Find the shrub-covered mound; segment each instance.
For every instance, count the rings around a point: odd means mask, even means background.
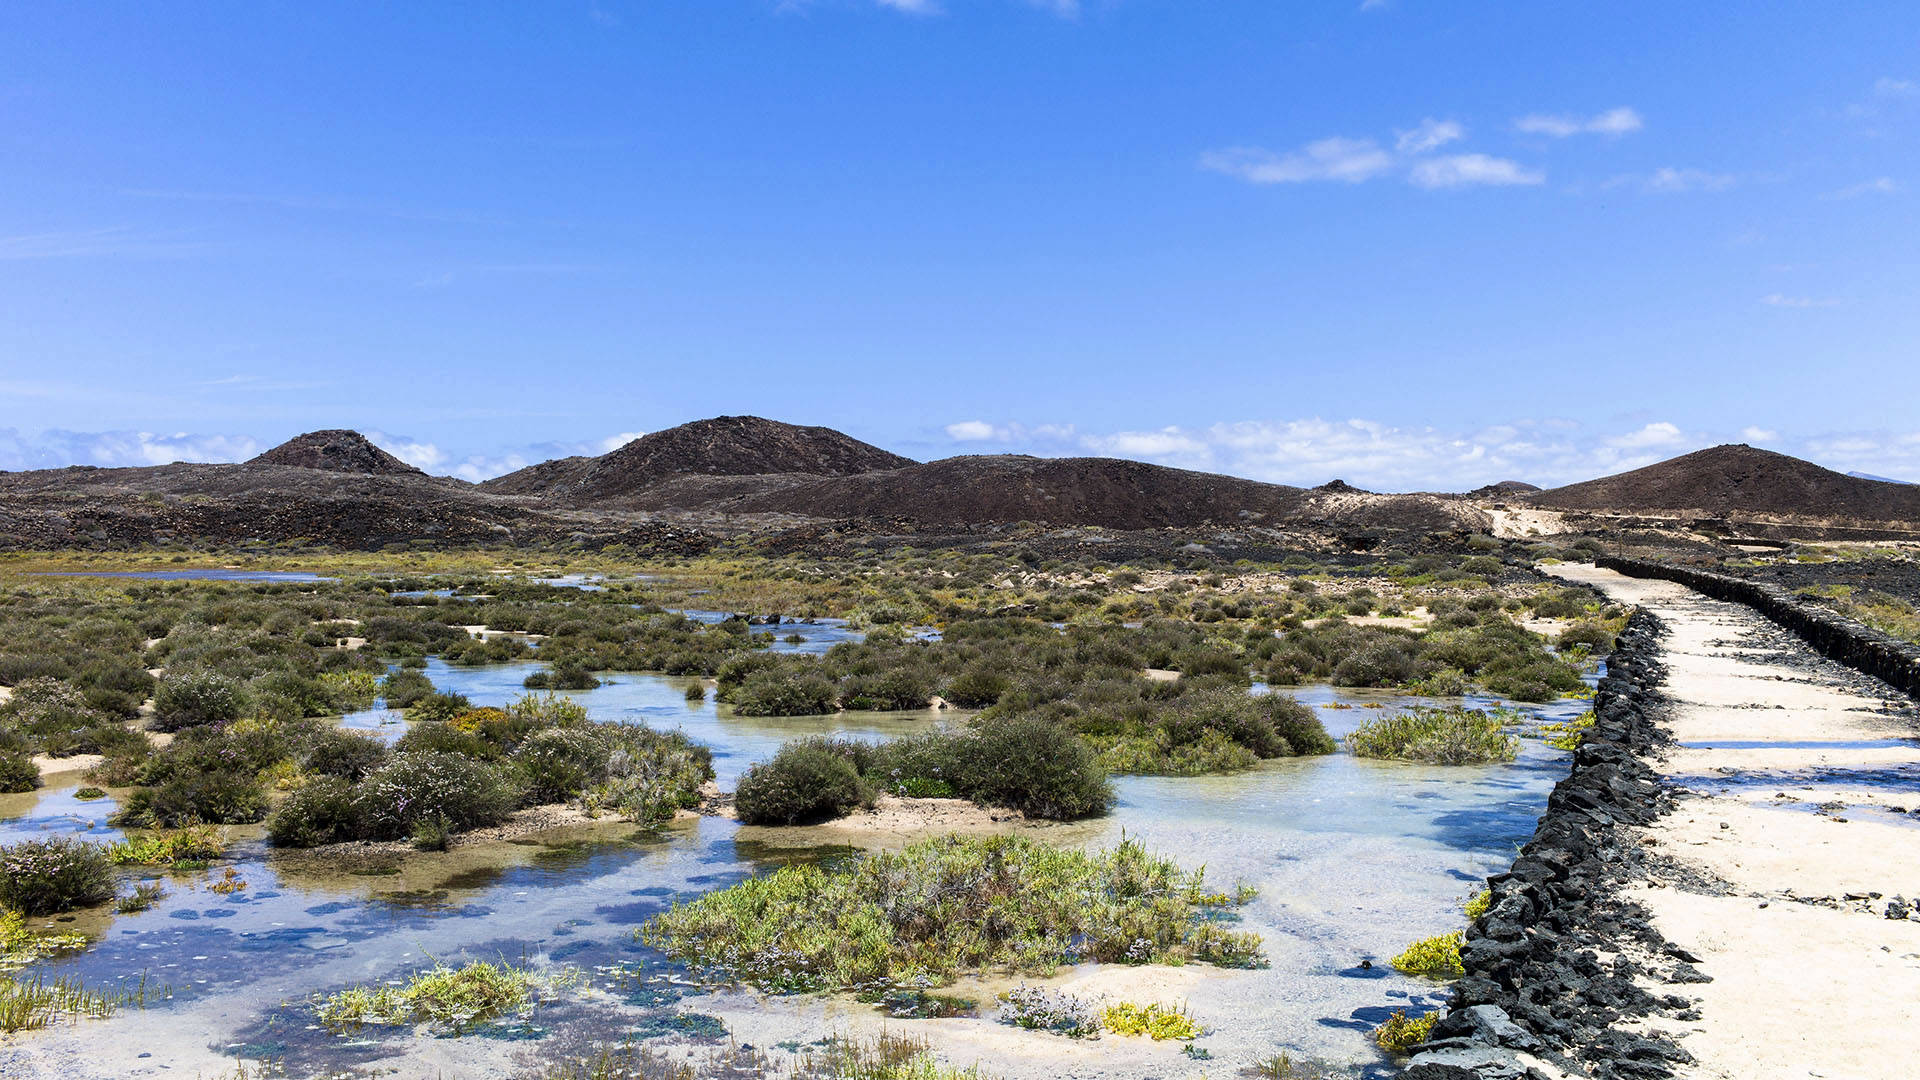
[[[1504,731],[1509,713],[1501,709],[1491,712],[1455,706],[1439,707],[1415,707],[1396,714],[1372,718],[1346,737],[1349,748],[1356,756],[1450,765],[1513,761],[1517,755],[1520,740]]]
[[[115,896],[118,880],[109,860],[98,845],[66,838],[26,841],[0,848],[0,908],[11,909],[30,917],[53,914],[103,903]]]
[[[710,753],[680,735],[630,725],[590,721],[584,708],[563,698],[529,694],[505,709],[466,709],[443,721],[418,721],[391,751],[346,735],[322,739],[304,752],[306,776],[268,822],[269,837],[277,846],[304,847],[355,839],[394,840],[411,837],[422,846],[442,847],[447,835],[499,823],[521,807],[574,800],[591,812],[611,811],[636,822],[663,821],[679,809],[698,805],[700,785],[713,777]]]
[[[675,958],[720,978],[743,981],[774,992],[823,991],[905,980],[944,982],[969,971],[1041,973],[1075,962],[1174,963],[1193,961],[1245,967],[1260,962],[1259,935],[1225,929],[1207,916],[1250,899],[1209,891],[1202,871],[1189,873],[1129,840],[1108,851],[1090,853],[1056,848],[1024,837],[947,837],[828,865],[794,865],[675,907],[642,927],[642,938]]]
[[[1106,813],[1115,798],[1104,769],[1086,743],[1062,726],[1033,717],[984,721],[962,732],[924,734],[879,745],[820,737],[791,741],[771,761],[753,766],[741,779],[735,802],[740,819],[749,824],[790,825],[817,822],[844,815],[883,791],[911,797],[961,797],[985,806],[1014,808],[1033,818],[1071,820]]]

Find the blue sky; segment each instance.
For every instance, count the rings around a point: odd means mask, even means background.
[[[540,4],[11,4],[0,16],[0,468],[237,459],[312,427],[356,427],[432,471],[478,477],[704,416],[739,412],[828,425],[917,458],[997,451],[1116,454],[1288,482],[1455,489],[1510,477],[1548,483],[1584,478],[1718,442],[1749,441],[1845,468],[1920,479],[1920,5],[1305,3],[1166,0],[559,0]]]

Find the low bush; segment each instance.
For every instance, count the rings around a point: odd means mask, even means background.
[[[442,965],[416,974],[397,985],[350,987],[319,1000],[315,1013],[323,1025],[336,1031],[352,1030],[369,1025],[402,1026],[424,1023],[458,1033],[528,1008],[539,980],[525,969],[477,961],[456,969]]]
[[[740,821],[749,824],[790,825],[812,823],[838,817],[870,801],[871,793],[848,755],[834,751],[829,740],[812,739],[789,742],[768,762],[752,766],[741,778],[734,801]]]
[[[1002,995],[998,1018],[1001,1022],[1029,1030],[1047,1031],[1073,1038],[1097,1037],[1102,1027],[1100,1013],[1090,1001],[1062,991],[1022,985]]]
[[[238,681],[219,672],[204,668],[189,668],[181,671],[169,671],[159,679],[155,692],[153,726],[159,731],[174,732],[193,727],[226,723],[239,719],[249,706],[246,692]]]
[[[1368,720],[1346,737],[1348,747],[1356,756],[1448,765],[1479,764],[1514,760],[1518,753],[1519,739],[1504,732],[1505,715],[1457,706],[1435,707],[1421,706]]]
[[[437,815],[443,817],[455,832],[501,823],[520,805],[521,791],[513,779],[494,765],[446,752],[401,753],[356,785],[352,793],[357,829],[361,838],[387,840],[407,838],[421,822]]]
[[[21,793],[34,790],[41,785],[40,773],[31,756],[23,751],[0,751],[0,793]]]
[[[1440,1015],[1437,1011],[1410,1018],[1404,1010],[1396,1010],[1388,1019],[1372,1032],[1371,1037],[1378,1046],[1392,1053],[1405,1054],[1429,1039],[1433,1028]]]
[[[176,831],[125,840],[108,845],[105,850],[108,860],[117,865],[164,866],[179,863],[207,863],[219,858],[225,852],[226,840],[220,829],[212,826],[196,826]]]
[[[29,917],[55,914],[111,901],[117,889],[117,879],[110,861],[98,845],[66,838],[22,842],[0,848],[0,908],[9,908]]]
[[[731,703],[738,714],[744,716],[784,716],[828,714],[836,711],[838,697],[834,684],[820,674],[777,669],[755,671],[727,693],[725,699]]]
[[[1460,950],[1464,944],[1464,933],[1457,931],[1414,942],[1390,960],[1391,966],[1406,974],[1447,979],[1460,977],[1464,972]]]
[[[344,780],[330,776],[319,776],[293,792],[275,811],[267,825],[269,840],[275,846],[297,848],[313,847],[355,837],[360,832],[351,788]]]
[[[170,776],[156,786],[141,788],[131,793],[111,820],[117,825],[145,828],[180,828],[198,825],[249,824],[264,819],[269,806],[265,788],[257,773],[235,768],[214,768],[203,771],[186,771]]]
[[[642,937],[677,960],[725,979],[745,981],[774,992],[844,989],[911,978],[937,984],[971,971],[1047,972],[1080,961],[1146,963],[1202,962],[1243,967],[1259,961],[1259,936],[1224,929],[1208,916],[1245,900],[1210,891],[1201,872],[1188,873],[1130,841],[1100,853],[1061,849],[1019,836],[975,837],[948,836],[830,864],[795,864],[673,908],[643,926]]]
[[[1101,1014],[1101,1023],[1105,1029],[1117,1035],[1128,1036],[1146,1035],[1155,1041],[1174,1040],[1189,1041],[1203,1035],[1203,1029],[1188,1013],[1184,1007],[1170,1008],[1156,1004],[1140,1005],[1128,1002],[1120,1002],[1106,1007]]]

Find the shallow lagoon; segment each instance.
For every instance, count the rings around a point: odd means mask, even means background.
[[[830,829],[769,830],[709,817],[648,830],[616,822],[408,858],[397,870],[381,859],[349,872],[268,851],[255,828],[234,830],[244,890],[227,897],[207,892],[208,874],[173,876],[161,904],[138,916],[85,915],[72,926],[101,938],[92,950],[45,966],[99,985],[170,985],[174,999],[107,1020],[26,1037],[23,1050],[0,1048],[0,1073],[122,1076],[167,1063],[172,1073],[215,1070],[223,1056],[284,1058],[293,1075],[378,1062],[408,1075],[502,1067],[507,1060],[637,1034],[682,1039],[720,1018],[737,1039],[765,1046],[885,1023],[927,1033],[962,1062],[977,1057],[1003,1075],[1057,1075],[1070,1058],[1103,1075],[1162,1075],[1181,1059],[1176,1048],[1111,1038],[1085,1046],[976,1019],[886,1020],[872,1007],[842,999],[774,998],[744,992],[700,993],[631,936],[634,927],[679,897],[712,890],[849,838]],[[1184,1002],[1215,1032],[1202,1039],[1221,1075],[1280,1050],[1368,1068],[1383,1065],[1365,1033],[1394,1007],[1438,1003],[1442,987],[1391,973],[1383,960],[1411,940],[1460,927],[1459,900],[1510,861],[1564,770],[1565,754],[1528,739],[1514,765],[1445,768],[1367,761],[1344,755],[1280,761],[1224,778],[1118,778],[1119,805],[1109,818],[1040,829],[1053,842],[1109,846],[1124,833],[1189,865],[1204,863],[1222,886],[1241,880],[1261,888],[1241,919],[1265,937],[1268,969],[1091,969],[1063,972],[1060,981],[1093,992],[1123,985],[1131,996]],[[580,966],[593,989],[535,1014],[536,1029],[504,1028],[459,1038],[419,1039],[376,1031],[338,1037],[313,1026],[307,998],[349,983],[392,978],[434,959],[506,959]],[[789,738],[824,732],[879,740],[958,721],[960,713],[932,711],[754,719],[684,696],[691,679],[624,673],[596,690],[569,692],[598,716],[681,730],[711,749],[723,788]],[[108,840],[111,800],[76,801],[77,774],[33,795],[0,797],[0,840],[68,832]],[[514,699],[537,660],[463,669],[429,661],[435,686],[492,706]],[[1315,686],[1298,689],[1337,737],[1404,696]],[[856,634],[837,624],[781,624],[775,636],[799,632],[809,652]],[[1587,703],[1573,700],[1526,710],[1544,720],[1571,719]],[[377,709],[345,721],[398,735]],[[1002,982],[959,988],[987,1002]]]

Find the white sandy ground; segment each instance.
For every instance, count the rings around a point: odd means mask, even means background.
[[[1746,608],[1708,599],[1672,583],[1629,578],[1587,565],[1559,565],[1546,572],[1596,586],[1618,600],[1645,606],[1665,621],[1670,632],[1661,659],[1669,666],[1667,727],[1677,743],[1656,767],[1684,791],[1677,809],[1640,833],[1640,840],[1670,862],[1725,881],[1733,896],[1712,896],[1647,882],[1627,894],[1648,909],[1663,936],[1700,956],[1711,983],[1649,989],[1696,998],[1700,1021],[1658,1019],[1645,1025],[1676,1038],[1698,1061],[1676,1071],[1690,1078],[1870,1080],[1915,1075],[1911,1046],[1920,1010],[1920,921],[1885,918],[1888,897],[1920,898],[1920,819],[1906,813],[1920,804],[1920,743],[1910,720],[1889,710],[1889,703],[1911,704],[1888,688],[1886,698],[1864,696],[1833,677],[1778,663],[1781,652],[1753,633],[1769,623]]]

